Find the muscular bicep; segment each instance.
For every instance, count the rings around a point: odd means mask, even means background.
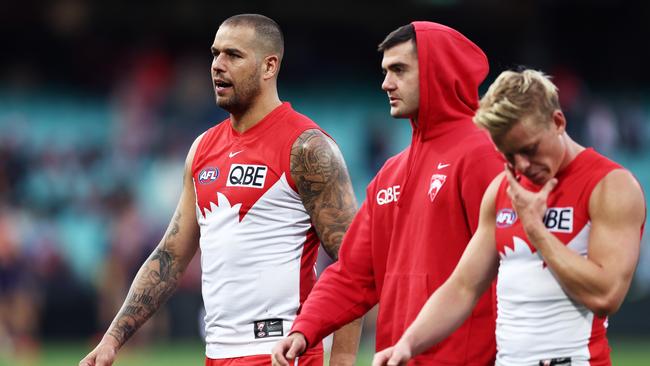
[[[298,192],[320,239],[327,253],[334,259],[338,259],[338,251],[344,234],[350,224],[357,209],[357,205],[348,171],[341,153],[336,144],[320,130],[307,130],[301,134],[292,146],[290,159],[291,171],[291,176],[297,187]]]
[[[588,258],[597,265],[604,269],[609,279],[613,281],[611,291],[613,296],[621,303],[629,287],[639,256],[641,229],[645,219],[645,199],[638,183],[629,172],[622,170],[616,170],[607,175],[595,188],[589,202],[589,213],[592,226],[589,239]]]

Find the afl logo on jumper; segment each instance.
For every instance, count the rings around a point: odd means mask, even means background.
[[[438,174],[433,174],[430,181],[430,186],[428,192],[431,201],[434,202],[433,201],[445,182],[446,180],[446,175]]]
[[[219,171],[218,168],[209,167],[204,169],[200,172],[198,176],[198,180],[200,184],[208,184],[213,182],[217,179],[219,175]]]
[[[260,189],[264,187],[265,180],[268,168],[268,166],[239,164],[232,164],[227,179],[227,186],[245,187],[256,188]]]
[[[499,210],[496,216],[496,226],[499,228],[504,228],[509,227],[513,225],[517,218],[516,212],[510,208],[506,208]]]

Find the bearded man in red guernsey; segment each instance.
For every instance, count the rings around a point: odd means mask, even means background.
[[[277,23],[262,15],[244,14],[230,17],[219,26],[211,48],[213,57],[211,71],[217,105],[230,113],[230,117],[199,136],[191,147],[186,160],[183,190],[173,219],[161,242],[137,274],[124,304],[97,347],[80,362],[80,366],[107,366],[112,364],[117,352],[141,325],[155,313],[176,287],[188,264],[199,248],[201,253],[202,291],[206,312],[206,366],[250,365],[269,366],[271,350],[277,339],[288,333],[299,310],[316,279],[314,266],[320,242],[332,258],[336,259],[342,238],[356,210],[356,201],[345,163],[337,146],[313,121],[292,109],[290,104],[278,98],[277,79],[284,51],[283,36]],[[335,334],[331,363],[343,366],[353,366],[358,344],[361,323],[357,321]],[[295,361],[296,365],[323,366],[323,351],[320,343]]]

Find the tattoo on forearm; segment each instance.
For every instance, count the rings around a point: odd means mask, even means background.
[[[158,249],[154,254],[152,258],[153,261],[158,260],[159,262],[159,270],[158,274],[161,281],[167,281],[169,278],[172,262],[172,258],[170,253],[164,250]]]
[[[318,130],[307,130],[295,142],[291,151],[291,173],[305,207],[311,216],[316,230],[328,254],[334,259],[338,259],[338,252],[343,236],[349,225],[356,211],[356,201],[346,166],[340,153],[331,140]]]
[[[148,305],[152,303],[153,301],[153,297],[149,295],[148,290],[147,292],[139,294],[133,294],[131,297],[131,303],[134,303]]]
[[[170,231],[170,237],[176,236],[179,232],[179,221],[181,217],[181,213],[179,212],[178,211],[174,219],[173,225]]]
[[[140,315],[143,309],[143,307],[141,306],[137,306],[129,305],[128,307],[127,305],[123,312],[126,315],[132,315],[130,316],[136,315]]]
[[[137,327],[131,324],[129,319],[118,319],[113,331],[110,334],[116,338],[120,342],[120,346],[133,335],[137,329]]]
[[[171,249],[175,237],[179,232],[181,215],[178,211],[160,247],[158,247],[141,268],[132,285],[127,300],[113,322],[109,332],[122,346],[129,339],[142,324],[147,321],[171,295],[175,289],[182,273],[177,259]]]

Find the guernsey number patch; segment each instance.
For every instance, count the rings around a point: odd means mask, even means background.
[[[274,337],[278,337],[283,336],[283,319],[266,319],[264,320],[258,320],[254,321],[253,326],[254,336],[257,340],[259,338]]]

